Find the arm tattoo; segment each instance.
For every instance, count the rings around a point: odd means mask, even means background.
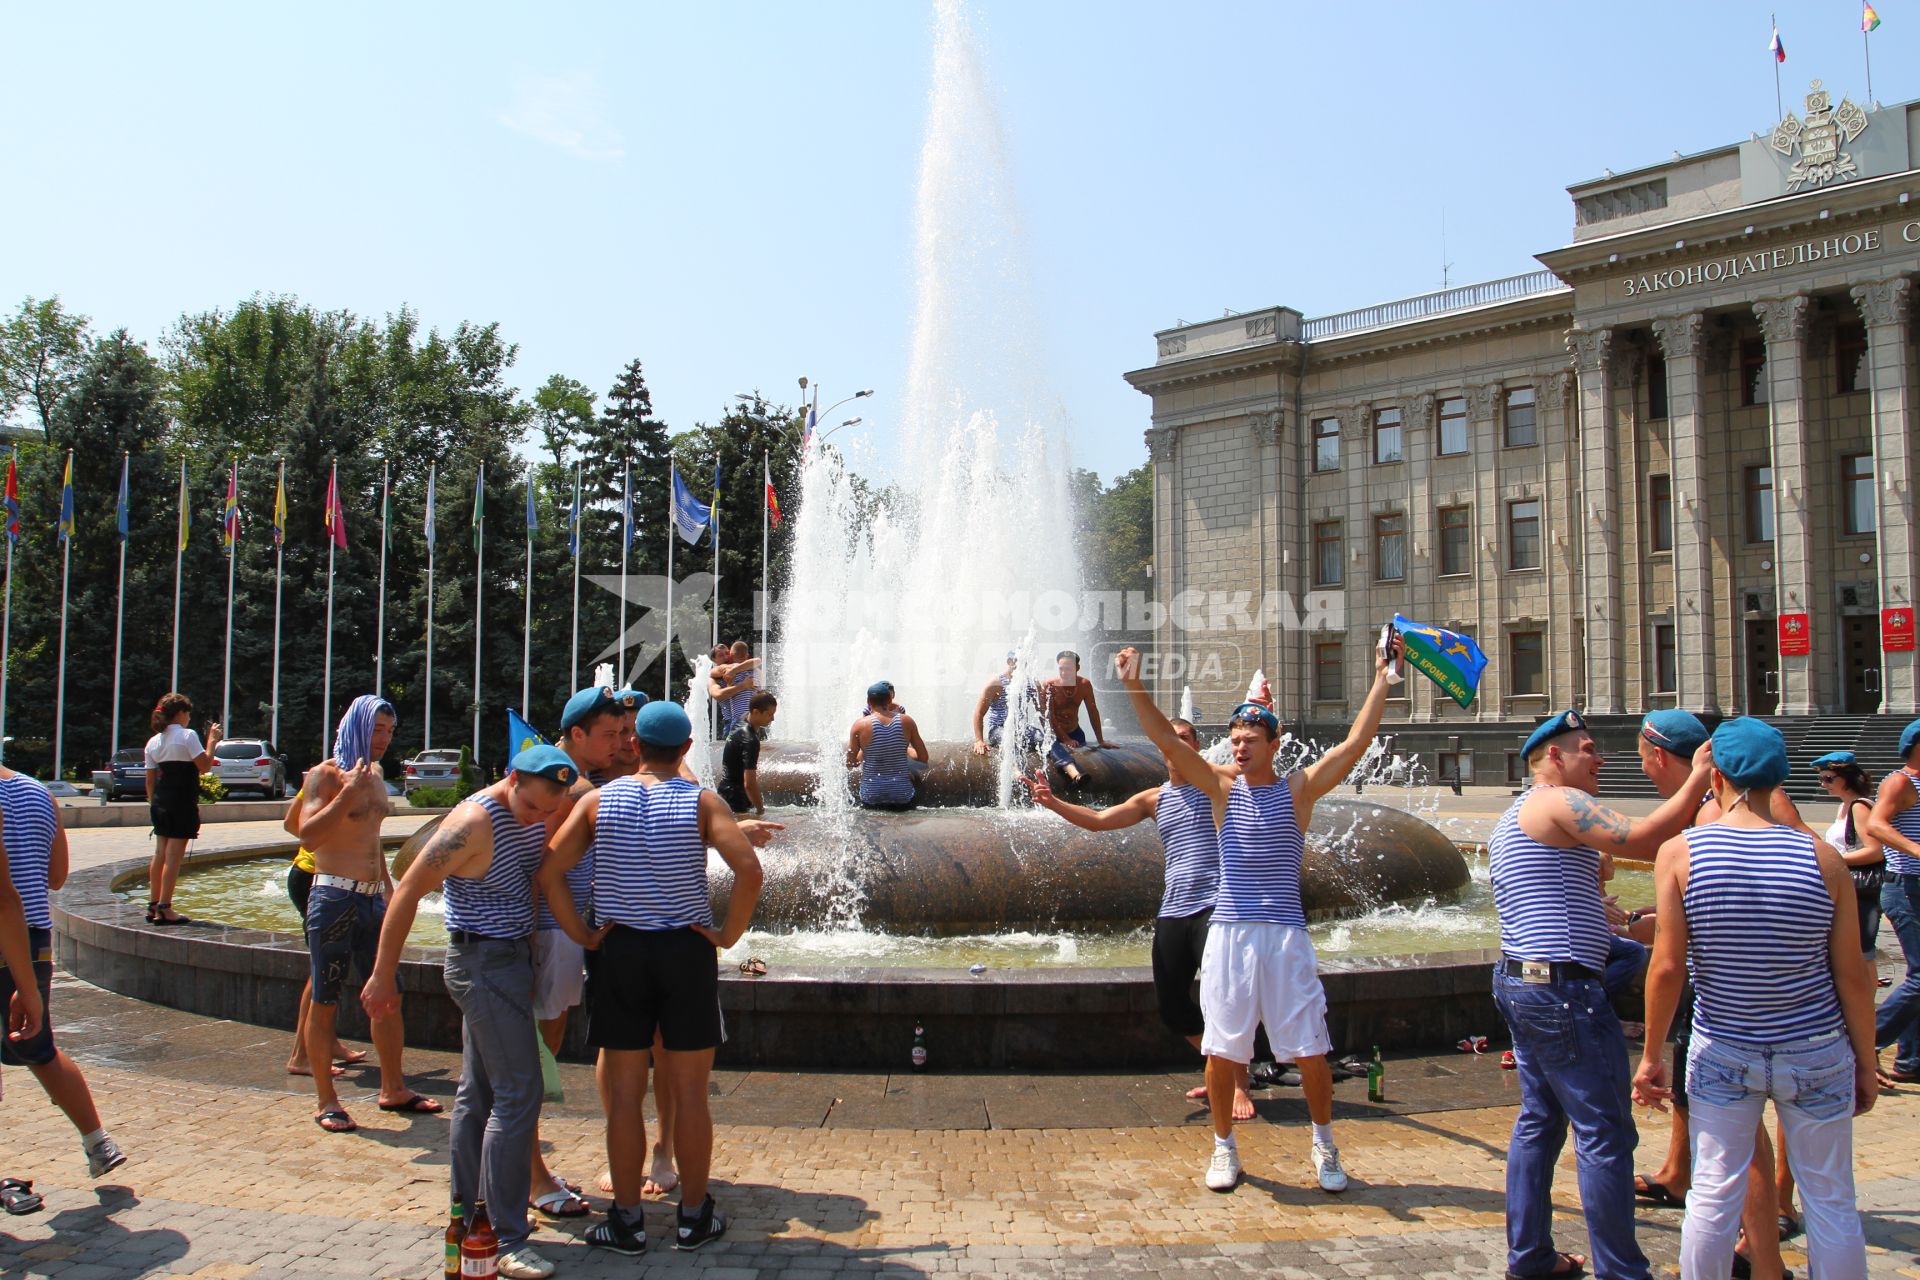
[[[1582,791],[1569,789],[1566,794],[1566,799],[1574,818],[1576,828],[1583,837],[1595,832],[1609,836],[1614,845],[1625,845],[1630,837],[1632,824],[1630,819],[1596,803],[1591,796]]]
[[[464,850],[467,843],[467,833],[463,825],[451,828],[442,828],[434,833],[421,855],[426,865],[438,873],[444,873],[448,865]]]

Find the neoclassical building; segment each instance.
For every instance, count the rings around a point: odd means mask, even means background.
[[[1423,679],[1409,679],[1387,715],[1406,745],[1432,754],[1440,772],[1497,770],[1518,726],[1566,704],[1623,720],[1658,706],[1812,719],[1920,714],[1912,634],[1920,577],[1914,542],[1915,408],[1914,275],[1920,274],[1920,103],[1865,109],[1815,86],[1800,111],[1749,141],[1572,186],[1572,241],[1537,257],[1546,270],[1313,319],[1281,306],[1158,332],[1156,362],[1125,377],[1152,400],[1156,597],[1167,611],[1155,632],[1157,692],[1169,706],[1190,686],[1203,718],[1219,722],[1262,668],[1287,719],[1333,732],[1365,688],[1374,634],[1394,612],[1471,633],[1493,660],[1474,708],[1463,711]]]

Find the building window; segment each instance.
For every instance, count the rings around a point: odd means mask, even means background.
[[[1532,387],[1518,387],[1507,390],[1505,401],[1505,444],[1507,448],[1537,445],[1535,393]]]
[[[1511,632],[1509,639],[1509,670],[1511,693],[1516,696],[1545,695],[1545,686],[1542,635],[1539,631]]]
[[[1868,389],[1868,344],[1864,324],[1842,324],[1835,329],[1835,385],[1837,393],[1846,394]]]
[[[1340,466],[1340,441],[1341,425],[1338,417],[1319,418],[1313,422],[1314,472],[1336,472]]]
[[[1876,528],[1876,500],[1874,488],[1874,460],[1871,454],[1846,455],[1842,460],[1844,524],[1843,532],[1850,535],[1873,534]]]
[[[1508,525],[1509,569],[1519,570],[1539,568],[1541,564],[1541,503],[1539,499],[1529,499],[1508,503]]]
[[[1376,464],[1385,463],[1396,463],[1403,460],[1401,413],[1399,409],[1383,409],[1375,412],[1373,429],[1374,443],[1373,460]]]
[[[1747,541],[1751,543],[1766,543],[1774,541],[1774,503],[1772,466],[1749,466],[1745,470],[1746,528]]]
[[[1405,579],[1405,538],[1404,515],[1399,513],[1376,516],[1374,520],[1375,579],[1386,581]]]
[[[1648,476],[1648,524],[1650,536],[1650,550],[1654,552],[1669,552],[1673,550],[1674,535],[1671,482],[1669,474],[1656,474]]]
[[[1441,575],[1466,575],[1472,572],[1471,549],[1472,541],[1471,508],[1464,506],[1440,508],[1439,517],[1440,570]]]
[[[1316,522],[1313,527],[1314,547],[1314,585],[1319,586],[1340,586],[1343,581],[1343,540],[1342,521]]]
[[[1663,354],[1656,351],[1649,353],[1647,364],[1648,414],[1650,421],[1669,418],[1667,363]]]
[[[1671,694],[1677,690],[1677,668],[1675,644],[1675,627],[1670,621],[1652,624],[1652,655],[1651,674],[1653,681],[1653,692]]]
[[[1507,782],[1515,784],[1523,784],[1529,782],[1531,776],[1525,764],[1523,756],[1517,751],[1509,751],[1506,756],[1507,768]]]
[[[1765,386],[1766,372],[1766,346],[1763,340],[1756,338],[1742,340],[1738,348],[1740,404],[1743,408],[1767,403],[1768,399]]]
[[[1344,670],[1343,654],[1344,644],[1338,641],[1316,644],[1314,648],[1314,696],[1317,701],[1330,702],[1341,702],[1345,700]]]
[[[1439,434],[1438,452],[1442,455],[1457,455],[1467,453],[1469,448],[1469,436],[1467,403],[1465,397],[1453,397],[1440,400],[1438,412]]]

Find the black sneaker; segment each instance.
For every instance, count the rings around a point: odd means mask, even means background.
[[[589,1229],[584,1237],[590,1245],[607,1249],[628,1256],[638,1256],[645,1253],[648,1244],[644,1232],[644,1215],[639,1215],[633,1223],[626,1222],[617,1206],[609,1206],[605,1220]]]
[[[697,1214],[690,1217],[683,1210],[677,1217],[677,1226],[675,1238],[675,1249],[683,1251],[692,1251],[724,1235],[728,1223],[709,1194]]]

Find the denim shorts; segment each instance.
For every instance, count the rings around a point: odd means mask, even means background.
[[[1855,1061],[1850,1042],[1843,1033],[1770,1045],[1755,1045],[1715,1039],[1696,1029],[1692,1040],[1688,1066],[1690,1094],[1694,1103],[1731,1108],[1755,1096],[1772,1098],[1777,1106],[1795,1108],[1814,1120],[1833,1120],[1851,1116],[1854,1105]]]
[[[371,975],[386,907],[384,895],[367,895],[329,885],[315,884],[309,893],[306,929],[312,968],[312,1003],[335,1006],[350,972],[357,972],[363,979]]]
[[[0,1033],[0,1063],[12,1066],[40,1066],[53,1062],[57,1054],[54,1038],[51,1001],[52,951],[50,930],[29,926],[29,948],[33,958],[33,969],[43,1008],[42,1023],[35,1035],[23,1041],[12,1041]],[[0,1011],[7,1010],[15,991],[11,970],[0,964]]]

